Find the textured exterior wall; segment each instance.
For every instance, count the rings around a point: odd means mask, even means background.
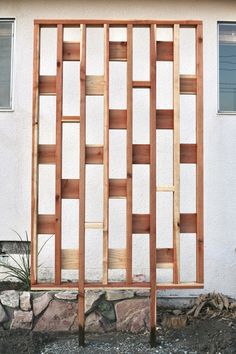
[[[0,176],[0,239],[15,239],[12,228],[23,234],[25,229],[30,230],[30,224],[31,146],[31,124],[32,68],[33,18],[123,18],[196,19],[203,20],[204,30],[204,123],[205,131],[204,135],[205,147],[205,291],[221,291],[232,296],[236,296],[236,283],[235,268],[236,264],[235,239],[236,220],[235,216],[236,204],[236,182],[235,178],[236,164],[235,154],[236,148],[235,132],[236,128],[235,116],[217,116],[217,21],[221,20],[230,21],[236,20],[236,3],[232,1],[144,1],[56,1],[0,1],[0,18],[16,17],[16,42],[14,66],[15,70],[14,85],[15,97],[14,112],[0,112],[0,159],[1,163]],[[99,235],[96,236],[97,241],[91,236],[88,259],[92,260],[99,246]],[[137,202],[137,212],[141,212],[141,206],[145,206],[145,190]],[[187,268],[191,268],[193,256],[189,254],[185,261]],[[144,271],[148,260],[143,259],[139,269]],[[137,254],[147,245],[141,242],[137,246]],[[92,193],[96,192],[96,185],[92,181],[90,185]],[[68,227],[67,232],[74,232],[74,227],[72,222]],[[117,218],[122,219],[122,204]],[[115,239],[112,247],[120,247]],[[199,292],[184,291],[185,295]],[[115,165],[114,171],[119,170],[119,165]],[[141,124],[138,131],[145,129]],[[190,250],[188,245],[184,247],[186,251]],[[91,210],[91,216],[96,217]],[[140,69],[140,76],[144,71]],[[187,59],[191,60],[191,54]],[[95,211],[99,214],[99,208]]]

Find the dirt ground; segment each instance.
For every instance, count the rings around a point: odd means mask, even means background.
[[[77,334],[65,334],[59,333],[55,334],[45,334],[23,331],[0,331],[0,354],[21,354],[25,353],[34,354],[69,354],[82,353],[86,354],[103,353],[117,353],[121,354],[140,353],[181,353],[191,354],[200,353],[226,353],[224,354],[236,353],[236,318],[226,318],[222,316],[204,319],[200,318],[188,320],[188,324],[184,327],[179,329],[164,329],[161,325],[158,328],[158,342],[156,348],[150,348],[148,342],[149,338],[148,333],[138,335],[123,333],[114,333],[94,335],[90,334],[86,334],[86,346],[83,348],[79,347],[78,338]]]

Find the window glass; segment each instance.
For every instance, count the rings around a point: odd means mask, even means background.
[[[13,21],[0,21],[0,109],[7,109],[12,108],[12,96],[11,92],[12,70],[12,53],[13,25]]]
[[[219,111],[224,112],[231,112],[236,111],[236,24],[230,23],[219,23]]]

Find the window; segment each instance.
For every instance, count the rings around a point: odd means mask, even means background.
[[[218,47],[219,59],[219,74],[218,78],[219,98],[219,106],[218,108],[219,112],[226,113],[236,112],[236,23],[225,22],[227,23],[219,23],[218,26],[219,48]]]
[[[14,26],[14,20],[0,20],[0,110],[7,110],[12,109],[12,75],[13,53],[13,48]]]

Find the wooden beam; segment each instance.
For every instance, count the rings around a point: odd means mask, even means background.
[[[38,234],[37,227],[38,203],[38,147],[39,131],[38,127],[39,117],[39,73],[40,67],[39,63],[40,49],[40,30],[39,25],[35,24],[34,27],[34,38],[33,71],[33,94],[32,101],[33,99],[32,110],[32,174],[31,197],[31,270],[30,275],[31,281],[31,285],[34,285],[37,281],[37,257],[38,249],[37,232]]]
[[[79,179],[62,179],[61,184],[61,198],[66,199],[79,199]]]
[[[175,283],[179,283],[180,279],[180,226],[179,228],[180,220],[180,106],[179,108],[180,102],[180,92],[179,69],[179,25],[174,25],[173,33],[174,41],[174,53],[173,76],[173,80],[174,118],[173,143],[173,183],[174,187],[173,200],[173,238],[174,258],[173,281]]]
[[[184,213],[180,214],[180,232],[183,233],[196,233],[197,231],[197,214],[191,213],[187,213],[183,214]]]
[[[37,218],[37,228],[38,234],[55,234],[55,215],[49,215],[39,214]]]
[[[109,236],[109,25],[105,24],[104,27],[104,135],[103,158],[103,283],[107,285],[108,279],[108,258]]]
[[[173,116],[174,118],[174,113],[172,109],[158,109],[156,112],[156,129],[173,129],[174,125],[174,121]]]
[[[112,61],[127,61],[127,42],[111,42],[113,41],[109,42],[109,60]]]
[[[80,43],[78,42],[63,42],[63,61],[79,61],[80,59]]]
[[[180,78],[180,94],[188,94],[195,95],[197,90],[197,80],[195,75],[181,75]]]
[[[150,232],[150,214],[133,214],[132,217],[132,230],[133,234],[149,234]]]
[[[173,42],[171,41],[157,41],[157,44],[156,49],[157,47],[156,60],[159,61],[173,61]]]
[[[197,250],[196,255],[196,265],[197,273],[196,279],[198,283],[204,283],[204,165],[203,142],[203,40],[202,25],[198,24],[196,31],[196,72],[197,80],[196,113],[196,127],[197,155],[196,183],[196,195],[197,227],[196,246]]]
[[[109,249],[108,252],[108,268],[111,269],[126,269],[127,264],[126,263],[126,249]]]
[[[39,76],[39,94],[42,95],[56,95],[56,76],[43,75],[45,76]]]
[[[132,87],[133,73],[133,27],[130,23],[127,27],[127,153],[126,151],[127,159],[127,185],[126,214],[126,264],[127,268],[126,273],[126,280],[129,285],[132,281],[132,232],[133,234],[132,227],[133,229],[132,222],[133,224],[132,215],[132,183],[133,165],[132,167],[133,159],[133,147],[132,143],[133,137],[133,122],[132,124],[133,117],[133,91]]]
[[[150,88],[151,84],[150,81],[133,81],[133,88],[139,88],[141,89]]]
[[[103,95],[104,93],[104,76],[92,75],[87,75],[86,78],[86,95]]]
[[[56,145],[54,144],[47,145],[45,144],[39,144],[38,147],[38,163],[41,164],[55,164],[56,162]]]
[[[125,198],[127,195],[127,180],[125,179],[110,179],[109,182],[109,197],[112,198],[121,198],[121,197]]]
[[[127,110],[110,109],[110,118],[109,125],[109,129],[127,129]]]
[[[78,270],[79,264],[78,253],[78,249],[62,249],[61,252],[61,265],[62,269],[67,270]]]
[[[133,164],[150,164],[150,145],[148,144],[133,144]]]
[[[150,213],[149,220],[150,224],[149,228],[150,236],[150,287],[151,285],[150,294],[150,343],[152,347],[156,346],[156,60],[157,56],[156,35],[156,25],[151,25],[150,28]]]
[[[195,144],[180,144],[180,163],[191,164],[196,164],[197,162],[197,145]]]
[[[103,160],[104,156],[103,151],[103,146],[95,145],[86,145],[85,151],[86,153],[86,164],[103,164]]]
[[[62,115],[62,108],[63,92],[62,88],[63,78],[63,47],[63,26],[58,24],[57,31],[57,63],[56,86],[56,150],[55,155],[56,161],[56,185],[55,208],[55,212],[56,216],[55,223],[55,284],[58,285],[61,283],[61,212],[62,208],[61,201],[61,190],[62,168],[62,127],[61,123]]]

